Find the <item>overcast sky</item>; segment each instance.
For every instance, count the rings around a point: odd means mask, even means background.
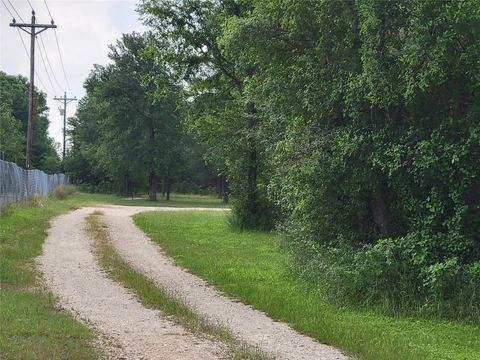
[[[113,44],[123,33],[140,32],[145,30],[138,19],[138,15],[135,11],[137,1],[133,0],[46,0],[55,23],[58,27],[56,31],[67,78],[73,95],[69,90],[62,69],[53,29],[49,29],[41,34],[55,76],[50,75],[53,85],[53,90],[47,75],[38,48],[43,52],[42,44],[36,45],[35,67],[38,75],[35,80],[35,85],[48,94],[48,105],[50,109],[50,135],[58,142],[62,143],[62,136],[63,119],[58,110],[60,102],[52,100],[54,96],[62,97],[65,90],[69,98],[75,96],[79,99],[84,96],[83,83],[95,63],[105,65],[110,61],[107,56],[109,44]],[[29,57],[26,53],[17,30],[8,26],[12,19],[5,7],[5,4],[15,16],[8,0],[0,0],[4,4],[0,4],[0,69],[9,74],[21,74],[29,78]],[[36,23],[51,23],[44,0],[29,0],[36,13]],[[31,8],[26,0],[9,0],[26,23],[31,21]],[[74,115],[76,108],[76,102],[72,102],[67,107],[67,116]],[[30,51],[30,36],[20,31],[28,51]],[[16,16],[17,23],[22,21]],[[59,85],[55,82],[55,77],[58,81]],[[46,67],[51,72],[47,63]]]

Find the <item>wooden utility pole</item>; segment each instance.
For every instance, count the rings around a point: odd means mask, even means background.
[[[34,75],[35,39],[37,35],[49,28],[57,28],[52,19],[51,24],[35,24],[35,13],[32,9],[32,16],[30,24],[24,23],[16,23],[15,18],[10,25],[12,27],[17,27],[24,31],[31,36],[30,57],[30,75],[29,98],[28,124],[27,127],[27,138],[26,161],[26,169],[32,169],[32,154],[33,132],[34,101]],[[30,31],[25,29],[30,28]]]
[[[65,159],[66,149],[66,112],[67,104],[72,101],[77,101],[76,97],[72,98],[67,98],[66,93],[65,91],[63,98],[54,97],[54,100],[62,101],[63,103],[63,114],[64,118],[63,125],[63,159]]]

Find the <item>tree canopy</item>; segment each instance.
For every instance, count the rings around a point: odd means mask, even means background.
[[[124,192],[148,182],[152,200],[159,181],[191,176],[200,152],[217,174],[227,179],[233,207],[232,225],[242,229],[278,229],[298,258],[302,273],[313,279],[340,302],[389,307],[393,309],[480,321],[480,163],[480,100],[480,3],[474,1],[454,2],[427,0],[392,2],[377,0],[339,1],[289,0],[143,0],[138,7],[148,33],[126,35],[110,50],[111,66],[96,66],[85,83],[88,95],[81,101],[72,132],[73,147],[69,156],[72,175],[98,185],[103,181],[111,183]]]

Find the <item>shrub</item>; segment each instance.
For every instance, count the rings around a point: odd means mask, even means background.
[[[67,198],[68,196],[77,191],[77,190],[76,186],[69,184],[65,185],[63,185],[59,186],[52,191],[50,195],[51,197],[59,200],[63,200]]]

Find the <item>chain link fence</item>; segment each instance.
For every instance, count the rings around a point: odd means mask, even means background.
[[[68,183],[68,177],[63,174],[55,174],[49,175],[39,170],[26,170],[18,166],[14,163],[0,160],[0,206],[10,202],[20,202],[28,199],[36,195],[46,195],[52,191],[57,187]]]

